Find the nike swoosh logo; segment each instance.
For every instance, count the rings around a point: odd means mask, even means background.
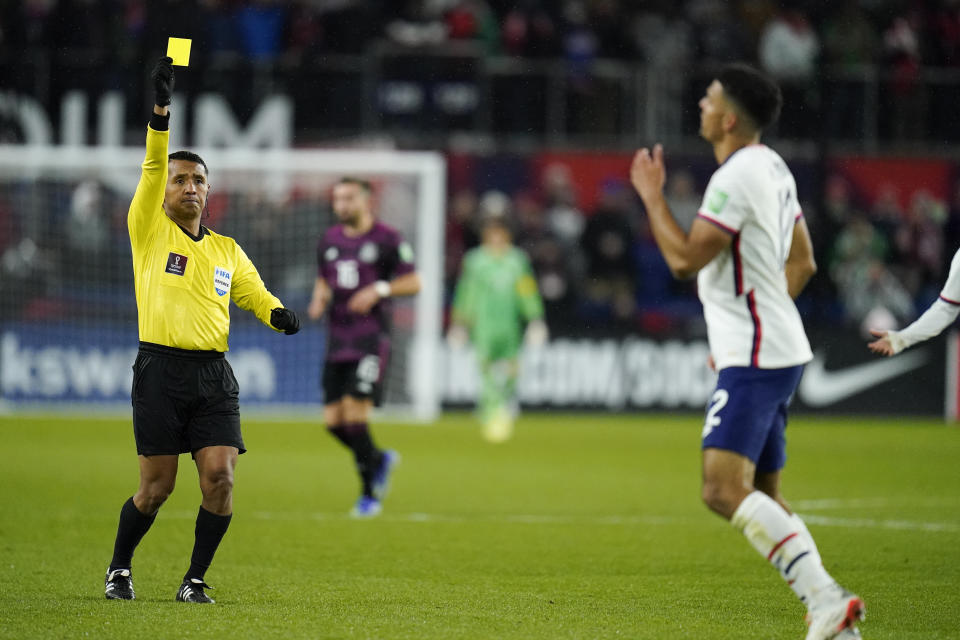
[[[800,399],[806,404],[812,407],[824,407],[853,396],[924,365],[929,358],[926,349],[901,354],[895,357],[861,364],[837,370],[827,371],[825,367],[825,358],[819,352],[807,366],[798,389]]]

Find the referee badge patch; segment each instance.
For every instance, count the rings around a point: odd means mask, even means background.
[[[221,267],[215,267],[214,276],[213,278],[214,288],[218,296],[223,296],[230,292],[231,285],[232,273]]]
[[[184,276],[188,259],[188,257],[174,252],[169,252],[165,272],[175,275]]]

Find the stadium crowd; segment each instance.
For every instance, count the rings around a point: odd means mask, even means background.
[[[860,129],[863,112],[855,84],[825,85],[824,68],[840,74],[870,65],[891,77],[886,133],[894,139],[960,139],[954,111],[960,83],[946,83],[933,92],[918,79],[925,69],[960,69],[960,0],[845,0],[838,3],[704,0],[629,2],[622,0],[411,0],[400,4],[352,0],[165,0],[11,0],[0,5],[0,68],[8,72],[37,51],[142,75],[139,67],[171,33],[194,39],[196,57],[250,60],[255,62],[303,61],[335,54],[362,55],[378,42],[401,48],[442,50],[469,44],[482,55],[564,60],[573,76],[599,58],[649,65],[665,76],[691,67],[744,59],[756,63],[778,79],[786,97],[779,137],[801,139]],[[623,180],[607,180],[588,211],[574,197],[569,169],[559,164],[526,189],[485,190],[474,185],[450,184],[445,279],[449,295],[464,251],[477,243],[476,221],[489,210],[510,211],[518,244],[531,254],[551,323],[665,330],[699,313],[691,284],[672,281],[652,242],[641,205]],[[804,206],[818,252],[819,274],[800,304],[806,312],[828,322],[842,320],[858,326],[868,314],[885,314],[890,322],[906,323],[935,296],[954,248],[960,243],[960,187],[951,202],[918,192],[907,203],[891,188],[874,197],[858,192],[843,175],[824,170],[819,193],[807,193]],[[84,182],[67,191],[50,184],[43,216],[26,216],[20,208],[24,189],[44,190],[44,185],[16,185],[0,190],[0,284],[3,300],[18,300],[15,315],[49,313],[64,281],[105,282],[128,273],[112,267],[126,259],[123,200],[96,182]],[[667,190],[677,216],[690,221],[699,204],[700,176],[672,170]],[[243,213],[276,203],[221,203],[211,199],[211,224],[216,227],[218,212],[229,209],[237,220],[222,220],[231,233],[244,234]],[[318,231],[309,219],[317,203],[292,202],[278,208],[279,214],[302,222],[282,227]],[[250,247],[264,247],[264,271],[271,272],[272,246],[284,242],[258,227],[250,214]],[[67,230],[56,243],[45,242],[39,229],[47,222]],[[309,246],[298,259],[311,260]]]
[[[548,172],[540,189],[509,195],[495,191],[479,194],[467,188],[451,196],[447,227],[446,282],[452,287],[463,251],[476,243],[477,221],[490,212],[510,211],[514,220],[517,244],[529,253],[537,273],[549,320],[557,327],[575,323],[595,328],[633,329],[651,333],[696,329],[685,324],[696,320],[699,310],[693,283],[674,280],[654,245],[645,212],[623,182],[611,181],[602,187],[594,208],[583,212],[576,207],[569,175],[561,165]],[[829,175],[824,206],[809,202],[802,203],[816,248],[819,273],[798,302],[808,321],[847,325],[859,329],[865,326],[904,326],[937,296],[955,249],[960,243],[960,187],[951,203],[945,202],[918,190],[903,208],[894,186],[885,186],[872,206],[840,173]],[[668,176],[666,192],[673,212],[689,226],[700,205],[700,188],[691,174],[681,169]]]

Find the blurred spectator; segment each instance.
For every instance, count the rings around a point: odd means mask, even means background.
[[[949,208],[944,226],[945,261],[942,266],[943,273],[949,271],[949,264],[952,259],[953,253],[960,249],[960,182],[956,182],[954,186]]]
[[[833,247],[833,253],[829,268],[830,274],[837,287],[847,320],[858,326],[868,313],[878,307],[886,309],[901,321],[911,319],[914,310],[910,294],[884,263],[890,251],[887,242],[865,216],[857,215],[848,222],[837,237]]]
[[[817,61],[820,49],[819,39],[807,16],[798,9],[785,9],[766,26],[761,36],[759,47],[759,60],[762,67],[779,82],[783,96],[783,108],[779,121],[778,129],[782,135],[792,137],[808,137],[818,116],[817,73]]]
[[[840,288],[841,300],[850,323],[862,329],[864,325],[876,326],[878,314],[893,316],[901,326],[914,318],[916,313],[912,299],[908,291],[881,260],[870,260],[855,265],[846,275]]]
[[[462,260],[466,252],[479,244],[479,235],[477,227],[477,220],[478,200],[475,192],[471,189],[460,189],[450,198],[445,230],[444,273],[445,289],[448,296],[452,295],[454,286],[459,275]]]
[[[839,283],[849,279],[847,274],[858,265],[875,260],[884,261],[890,252],[889,244],[865,216],[861,215],[855,215],[843,227],[833,241],[829,269],[834,281]]]
[[[201,0],[202,10],[202,20],[205,25],[206,35],[204,46],[206,52],[213,56],[238,53],[241,47],[240,42],[240,29],[236,7],[227,0]]]
[[[870,213],[870,219],[873,225],[883,238],[887,245],[892,250],[888,260],[899,261],[895,239],[899,228],[904,222],[905,214],[900,204],[900,191],[894,184],[886,183],[876,186],[874,190],[876,194]]]
[[[496,17],[485,0],[457,0],[445,14],[444,21],[446,25],[448,38],[452,41],[474,41],[481,44],[483,52],[487,55],[497,55],[500,51],[500,43],[499,24]]]
[[[323,0],[319,2],[310,2],[319,14],[323,40],[321,48],[325,51],[348,54],[361,55],[368,53],[371,41],[382,36],[382,29],[384,17],[381,13],[386,11],[381,3],[371,3],[366,0]]]
[[[440,11],[425,0],[406,0],[394,19],[388,22],[385,29],[385,33],[389,40],[396,44],[408,47],[434,46],[447,41],[447,30]]]
[[[730,3],[720,0],[690,0],[686,5],[688,18],[694,27],[694,31],[698,36],[698,57],[702,62],[717,64],[751,59],[749,35],[743,25],[732,12]]]
[[[503,17],[501,30],[504,52],[514,56],[538,58],[556,55],[559,50],[558,38],[559,34],[555,20],[545,8],[540,0],[521,0],[510,7]]]
[[[632,193],[622,181],[608,181],[602,187],[597,209],[589,216],[582,238],[582,244],[587,264],[587,279],[584,292],[588,302],[595,311],[612,315],[613,319],[620,321],[629,320],[635,311],[636,277],[633,249],[635,235],[630,220],[633,203]]]
[[[597,53],[599,57],[626,60],[632,59],[637,52],[629,35],[629,21],[624,19],[626,11],[622,3],[618,0],[592,0],[588,7],[588,21],[595,36],[598,44]]]
[[[567,82],[567,115],[566,130],[572,133],[588,133],[592,135],[615,132],[618,118],[617,95],[617,84],[595,73],[596,60],[603,55],[603,39],[596,29],[597,25],[593,24],[587,5],[583,0],[567,0],[564,6],[565,32],[562,40]],[[615,44],[612,48],[619,49],[627,45]],[[624,39],[617,35],[619,41]]]
[[[22,50],[53,46],[57,43],[52,37],[49,18],[54,9],[55,0],[24,0],[20,2],[6,2],[0,3],[0,44]]]
[[[555,163],[546,167],[543,173],[541,188],[544,196],[546,213],[550,230],[563,244],[567,248],[571,248],[579,244],[579,240],[585,224],[584,216],[577,205],[576,194],[570,169],[566,164]]]
[[[895,241],[899,254],[906,267],[902,276],[907,288],[914,296],[929,299],[937,295],[943,276],[944,251],[942,230],[946,217],[946,209],[944,203],[934,198],[927,191],[918,191],[913,195],[903,223],[896,232]]]
[[[286,24],[287,12],[286,3],[276,0],[249,0],[237,11],[237,22],[242,50],[245,57],[255,62],[270,61],[279,56],[284,50],[283,36]]]
[[[518,227],[518,246],[524,247],[530,258],[538,283],[549,325],[554,328],[571,326],[574,317],[573,313],[577,296],[575,272],[580,263],[578,251],[570,249],[554,231],[548,212],[529,191],[520,191],[514,198],[514,206]]]
[[[50,284],[53,279],[53,268],[49,259],[31,238],[22,238],[18,243],[9,245],[0,258],[0,298],[3,302],[0,306],[0,319],[20,319],[23,312],[35,301],[49,294]]]
[[[854,217],[862,216],[863,212],[856,209],[853,200],[852,188],[846,178],[836,172],[827,176],[824,192],[824,215],[818,217],[816,222],[811,222],[811,232],[824,241],[831,241],[837,237],[839,233]]]
[[[941,0],[941,5],[932,19],[933,51],[931,63],[949,68],[953,70],[960,69],[960,0]],[[935,139],[960,140],[960,124],[956,122],[955,112],[956,106],[960,101],[960,86],[956,83],[935,83],[930,88],[930,112],[929,121],[932,126],[929,132]]]
[[[922,61],[921,40],[921,17],[918,11],[910,11],[894,18],[883,35],[884,57],[893,77],[885,92],[890,104],[890,134],[896,139],[917,138],[922,137],[924,130],[925,91],[920,79]]]
[[[104,218],[104,213],[108,211],[102,188],[98,182],[88,180],[79,184],[74,190],[71,198],[70,211],[65,228],[66,238],[65,275],[70,279],[86,284],[95,284],[108,279],[104,269],[110,235],[109,221]]]
[[[827,17],[823,28],[824,62],[831,67],[826,78],[826,93],[824,97],[824,111],[828,135],[845,139],[858,138],[864,135],[863,107],[867,96],[865,82],[858,79],[864,72],[864,65],[870,65],[876,61],[879,49],[879,35],[876,27],[862,9],[858,0],[845,0],[842,7],[838,12]]]
[[[688,231],[697,215],[701,202],[701,194],[697,191],[693,177],[690,172],[682,169],[670,171],[665,188],[665,197],[675,219],[684,230]]]

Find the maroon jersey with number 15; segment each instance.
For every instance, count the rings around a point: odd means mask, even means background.
[[[324,234],[317,245],[318,275],[326,281],[333,295],[329,310],[329,341],[326,360],[336,362],[358,361],[366,355],[376,355],[385,358],[389,350],[390,342],[389,334],[392,305],[389,298],[383,299],[366,314],[354,313],[348,310],[348,302],[351,296],[359,290],[379,280],[388,281],[414,271],[413,250],[398,231],[378,220],[367,233],[355,237],[345,234],[343,225],[334,225]]]

